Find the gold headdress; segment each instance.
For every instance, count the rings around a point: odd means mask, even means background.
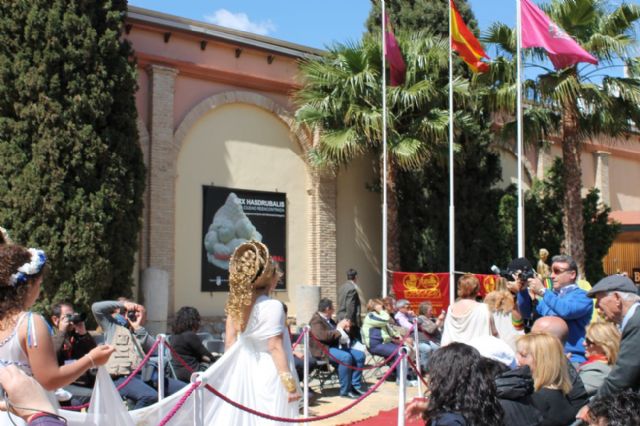
[[[255,289],[264,288],[269,282],[275,271],[275,265],[270,257],[268,248],[263,243],[256,241],[249,241],[237,247],[231,257],[229,265],[229,289],[230,293],[225,310],[226,314],[236,321],[237,325],[240,329],[244,329],[245,313],[246,309],[252,304]]]

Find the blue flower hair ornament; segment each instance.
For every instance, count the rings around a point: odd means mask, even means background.
[[[43,250],[33,248],[29,248],[28,250],[31,256],[30,261],[19,267],[17,272],[11,275],[9,282],[10,285],[14,287],[27,281],[28,278],[41,272],[46,262],[46,256]]]

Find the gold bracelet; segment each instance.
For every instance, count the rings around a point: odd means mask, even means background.
[[[287,371],[288,372],[281,372],[279,375],[281,381],[285,389],[290,393],[295,393],[296,389],[295,381],[291,373]]]

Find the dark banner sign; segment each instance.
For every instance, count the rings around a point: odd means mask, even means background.
[[[437,316],[442,310],[446,310],[449,305],[449,295],[450,289],[448,273],[427,273],[393,272],[393,291],[397,299],[405,299],[409,301],[414,312],[418,312],[418,307],[421,302],[426,301],[431,301],[433,308],[433,313]],[[494,275],[474,274],[478,279],[480,283],[479,296],[483,297],[488,293],[495,290],[497,277]]]
[[[257,240],[267,245],[273,258],[279,263],[282,271],[286,271],[286,194],[282,193],[244,190],[210,186],[203,186],[203,230],[202,271],[201,292],[229,291],[228,276],[229,259],[236,247],[248,240]],[[286,290],[286,276],[278,283],[277,290]]]

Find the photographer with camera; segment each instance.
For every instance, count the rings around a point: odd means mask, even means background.
[[[55,332],[52,338],[53,342],[53,346],[58,360],[58,365],[62,366],[74,362],[87,354],[97,346],[95,340],[87,331],[84,322],[87,316],[75,312],[73,305],[66,302],[55,303],[51,308],[51,315],[50,319],[54,327]],[[91,393],[91,389],[95,381],[95,376],[88,370],[70,385],[66,387],[66,391],[70,391],[73,396],[71,403],[73,405],[81,404],[89,400]],[[82,389],[76,387],[88,388],[86,392]]]
[[[146,352],[153,346],[155,339],[144,327],[146,320],[146,307],[123,298],[116,301],[105,301],[97,302],[92,305],[92,311],[98,323],[104,331],[104,341],[115,347],[114,355],[105,366],[116,386],[125,381],[130,374],[136,369],[144,357]],[[154,370],[146,367],[123,388],[119,391],[121,396],[133,401],[135,410],[155,403],[158,399],[157,391],[154,387],[158,381],[153,378]],[[170,395],[183,387],[186,383],[170,378],[165,378],[165,389],[166,395]]]
[[[534,320],[539,317],[546,316],[555,316],[561,318],[568,324],[569,334],[564,346],[565,353],[569,355],[572,363],[580,363],[585,361],[585,349],[583,343],[587,326],[591,320],[593,309],[593,304],[584,291],[576,284],[578,271],[577,264],[570,255],[557,255],[552,258],[551,274],[550,278],[551,288],[547,287],[535,274],[529,261],[524,258],[519,258],[512,261],[508,268],[514,281],[509,282],[509,288],[517,297],[517,307],[523,318]]]

